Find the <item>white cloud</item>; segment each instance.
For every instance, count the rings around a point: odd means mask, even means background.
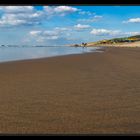
[[[78,9],[73,7],[67,6],[57,6],[59,7],[55,7],[54,10],[56,12],[62,13],[63,12],[74,12],[78,11]]]
[[[135,35],[139,35],[140,33],[140,32],[127,32],[123,34],[125,34],[131,36]]]
[[[77,12],[79,9],[73,7],[67,6],[44,6],[44,11],[48,13],[45,13],[50,16],[58,15],[61,16],[65,16],[65,15],[70,13]]]
[[[90,33],[97,36],[128,36],[139,35],[140,33],[140,32],[124,32],[120,30],[115,30],[101,29],[93,29]]]
[[[32,30],[34,31],[30,31],[30,35],[35,36],[39,35],[46,36],[55,36],[59,34],[59,33],[52,30],[53,31],[49,30],[42,31],[40,30]]]
[[[40,19],[39,13],[36,13],[32,14],[28,15],[30,14],[16,14],[18,15],[14,14],[6,14],[1,17],[0,22],[0,26],[4,26],[19,25],[36,25],[42,23],[38,20]]]
[[[64,15],[72,13],[78,11],[78,9],[73,7],[67,6],[44,6],[44,9],[42,10],[38,10],[36,9],[32,6],[0,6],[0,10],[2,14],[0,18],[0,26],[3,27],[11,26],[28,25],[36,25],[40,24],[47,19],[52,16],[64,16]]]
[[[119,30],[115,30],[101,29],[93,29],[90,33],[97,36],[101,36],[112,35],[117,35],[121,33],[121,31]]]
[[[78,24],[73,27],[77,30],[81,30],[88,29],[90,28],[90,25],[86,25]]]
[[[0,6],[0,10],[2,10],[7,13],[21,13],[24,12],[22,13],[28,12],[28,13],[33,11],[34,9],[34,7],[32,6]]]
[[[102,17],[103,16],[96,15],[95,16],[85,19],[78,19],[79,22],[95,22],[101,19]]]
[[[123,21],[123,23],[140,23],[140,18],[132,18],[130,19],[126,20],[128,21]]]
[[[33,7],[35,6],[0,6],[1,15],[0,20],[0,27],[16,26],[23,25],[37,25],[42,23],[47,20],[49,20],[50,17],[57,16],[65,16],[65,15],[77,12],[80,14],[84,15],[93,16],[92,18],[86,19],[81,19],[81,21],[89,22],[93,22],[98,20],[103,17],[102,16],[94,15],[96,14],[89,11],[84,11],[80,9],[70,6],[43,6],[43,10],[38,10]],[[85,27],[80,27],[79,25],[78,29],[87,28]]]
[[[49,36],[57,36],[59,33],[55,31],[51,30],[53,31],[45,31],[41,32],[44,34],[42,35]]]
[[[80,9],[79,14],[82,15],[86,15],[90,16],[95,15],[95,13],[88,11],[81,11]]]
[[[43,31],[39,30],[32,30],[34,31],[30,31],[29,33],[31,37],[36,38],[38,42],[41,42],[45,40],[54,40],[59,38],[60,36],[59,32],[58,32],[54,30],[47,30]]]
[[[58,42],[57,41],[59,42],[61,40],[65,42],[66,41],[67,43],[68,39],[69,41],[72,35],[72,32],[70,31],[73,31],[73,27],[69,28],[71,27],[67,28],[69,27],[56,27],[50,30],[31,30],[27,36],[29,35],[30,40],[34,39],[34,40],[38,42],[52,41],[56,42],[54,41]]]
[[[42,32],[40,31],[30,31],[30,35],[35,36],[40,34]]]
[[[54,29],[59,32],[70,31],[72,29],[69,27],[70,28],[66,27],[55,27]]]
[[[7,14],[3,16],[0,21],[0,26],[13,25],[25,24],[25,20],[23,20],[15,18],[15,16],[11,14]]]
[[[103,17],[104,16],[95,15],[94,17],[95,19],[99,19]]]
[[[42,19],[43,19],[43,13],[42,11],[38,11],[33,8],[35,7],[29,6],[1,6],[0,9],[3,13],[0,19],[0,26],[2,27],[23,25],[33,25],[40,24]]]

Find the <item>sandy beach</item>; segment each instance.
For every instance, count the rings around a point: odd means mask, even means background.
[[[10,133],[13,134],[140,134],[140,48],[106,48],[104,53],[91,53],[63,56],[33,60],[2,63],[0,65],[0,133],[6,134]]]

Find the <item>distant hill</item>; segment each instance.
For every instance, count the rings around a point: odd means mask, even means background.
[[[126,43],[124,44],[128,43],[126,44],[131,43],[132,43],[140,41],[140,35],[137,35],[133,36],[120,38],[116,38],[105,40],[98,41],[96,42],[92,42],[88,43],[87,47],[88,46],[95,45],[101,45],[105,44],[109,45],[110,44],[111,45],[122,44]]]
[[[123,46],[126,45],[131,44],[129,45],[133,44],[132,45],[137,42],[137,43],[140,47],[140,35],[136,35],[134,36],[127,37],[117,38],[109,39],[97,41],[98,42],[89,42],[88,41],[87,46],[104,46],[102,45],[106,46],[109,45],[107,46],[111,45],[109,46],[123,45]],[[75,47],[82,46],[82,44],[81,44],[74,44],[71,46],[77,46]]]

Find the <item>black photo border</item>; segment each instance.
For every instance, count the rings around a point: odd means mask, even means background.
[[[112,5],[117,5],[121,6],[130,5],[128,6],[135,5],[140,5],[140,1],[136,0],[0,0],[0,5],[107,5],[105,6]]]

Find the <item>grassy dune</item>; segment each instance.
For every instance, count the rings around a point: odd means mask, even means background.
[[[91,46],[100,46],[115,47],[140,47],[140,35],[136,35],[136,36],[125,37],[121,38],[115,38],[107,40],[102,40],[95,42],[90,42],[86,44],[88,45],[85,45],[90,47]],[[73,44],[75,45],[71,45],[74,46],[82,46],[82,44]]]

